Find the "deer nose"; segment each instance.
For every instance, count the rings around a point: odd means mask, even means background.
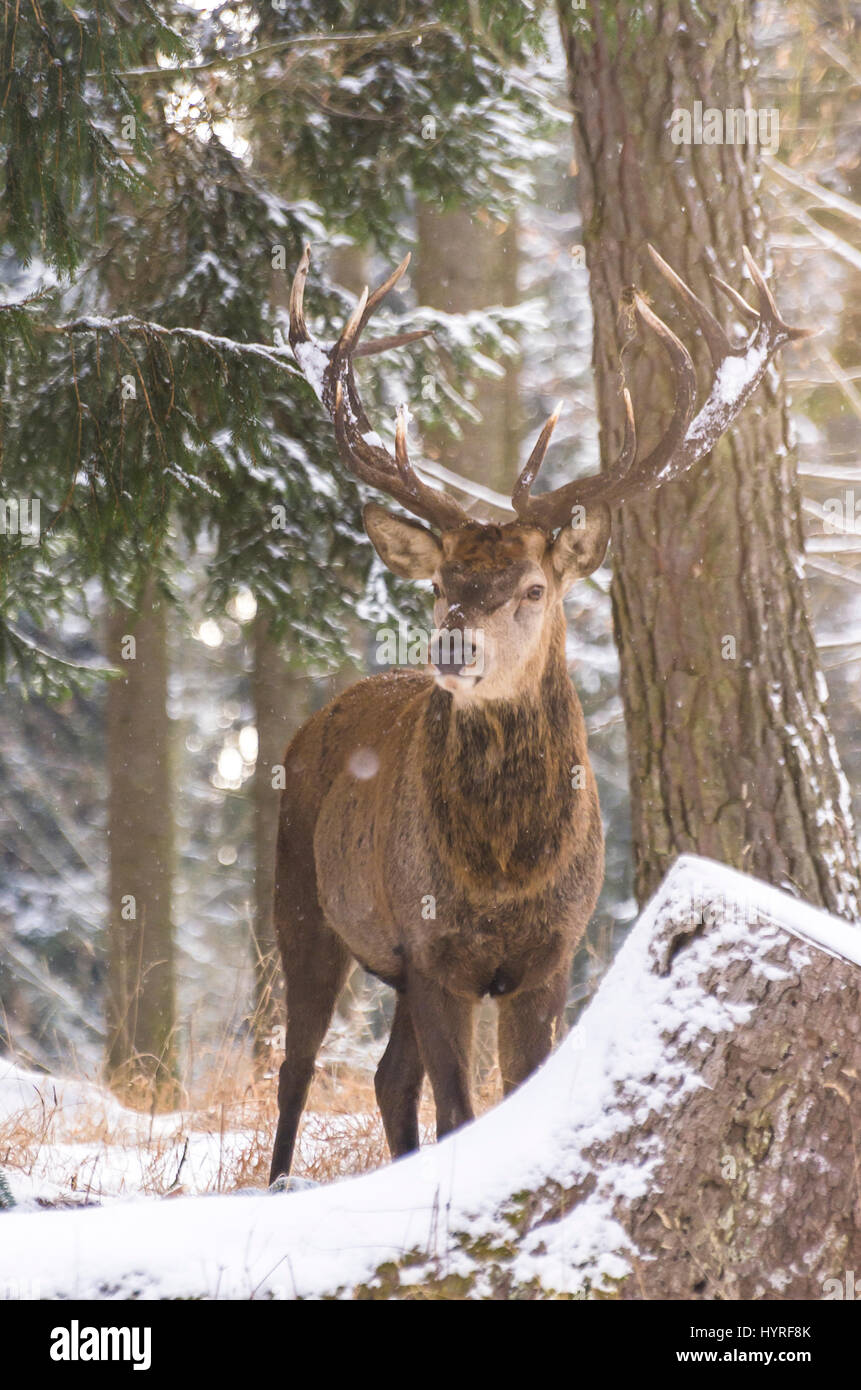
[[[459,675],[466,667],[474,664],[476,656],[475,645],[470,633],[459,627],[443,627],[433,634],[430,646],[430,659],[436,670],[442,675]]]

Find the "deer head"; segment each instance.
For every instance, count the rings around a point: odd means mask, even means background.
[[[659,341],[668,359],[673,381],[673,410],[664,435],[649,453],[639,458],[634,413],[629,391],[623,389],[626,423],[621,453],[606,470],[533,497],[532,490],[558,418],[559,408],[548,419],[512,492],[513,520],[498,524],[475,521],[458,501],[420,478],[407,457],[407,407],[398,411],[394,456],[372,429],[361,402],[353,368],[353,359],[422,337],[418,331],[361,344],[359,338],[374,310],[406,271],[410,256],[370,296],[366,288],[338,340],[326,350],[312,339],[304,319],[304,288],[310,264],[310,246],[306,246],[291,288],[289,338],[299,366],[331,416],[341,459],[353,476],[387,494],[420,521],[401,517],[372,502],[364,510],[365,529],[383,562],[397,575],[433,582],[437,638],[430,655],[437,681],[459,702],[511,698],[541,675],[549,651],[564,643],[562,601],[574,582],[600,566],[609,543],[612,509],[683,476],[714,447],[756,389],[775,353],[786,343],[809,335],[808,330],[790,328],[782,319],[763,276],[746,247],[743,253],[759,299],[756,310],[722,280],[712,277],[752,329],[746,344],[734,347],[714,315],[650,245],[651,259],[696,320],[715,368],[711,390],[696,414],[696,377],[690,353],[635,288],[626,292],[626,305],[639,325]],[[453,650],[439,639],[445,633],[461,636]]]

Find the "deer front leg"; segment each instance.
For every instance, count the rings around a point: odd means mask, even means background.
[[[541,987],[502,998],[499,1003],[498,1034],[499,1062],[504,1093],[508,1094],[524,1081],[546,1058],[560,1035],[569,981],[569,969],[567,965]]]
[[[468,999],[450,993],[435,981],[415,972],[408,972],[407,999],[422,1060],[431,1082],[435,1102],[438,1139],[474,1118],[470,1086],[475,1004]]]

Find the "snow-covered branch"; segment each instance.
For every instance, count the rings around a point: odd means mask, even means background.
[[[35,331],[60,335],[68,335],[91,332],[117,334],[122,332],[196,342],[215,352],[255,358],[301,379],[301,374],[293,364],[289,348],[250,342],[245,343],[198,329],[183,326],[171,328],[133,315],[123,315],[111,318],[94,315],[84,315],[65,323],[52,325],[38,324]]]

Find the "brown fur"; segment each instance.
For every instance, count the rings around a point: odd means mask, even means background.
[[[464,695],[442,687],[430,672],[397,671],[366,679],[339,696],[301,729],[286,751],[276,879],[276,921],[287,986],[286,1054],[279,1083],[280,1118],[271,1174],[286,1173],[316,1056],[352,957],[399,992],[391,1037],[377,1075],[377,1093],[392,1154],[403,1154],[418,1145],[417,1103],[425,1071],[433,1084],[439,1136],[471,1117],[470,1053],[474,1007],[483,995],[498,997],[500,1063],[506,1092],[530,1074],[551,1048],[564,1004],[572,957],[593,909],[603,877],[603,838],[595,783],[588,761],[584,720],[565,663],[565,626],[561,600],[572,579],[598,562],[525,526],[470,526],[436,539],[383,513],[385,545],[369,517],[368,530],[390,567],[413,573],[438,550],[436,620],[488,625],[494,656],[484,697],[481,682]],[[546,582],[546,597],[537,605],[519,592],[537,579]],[[586,784],[577,789],[576,768],[582,768]]]

